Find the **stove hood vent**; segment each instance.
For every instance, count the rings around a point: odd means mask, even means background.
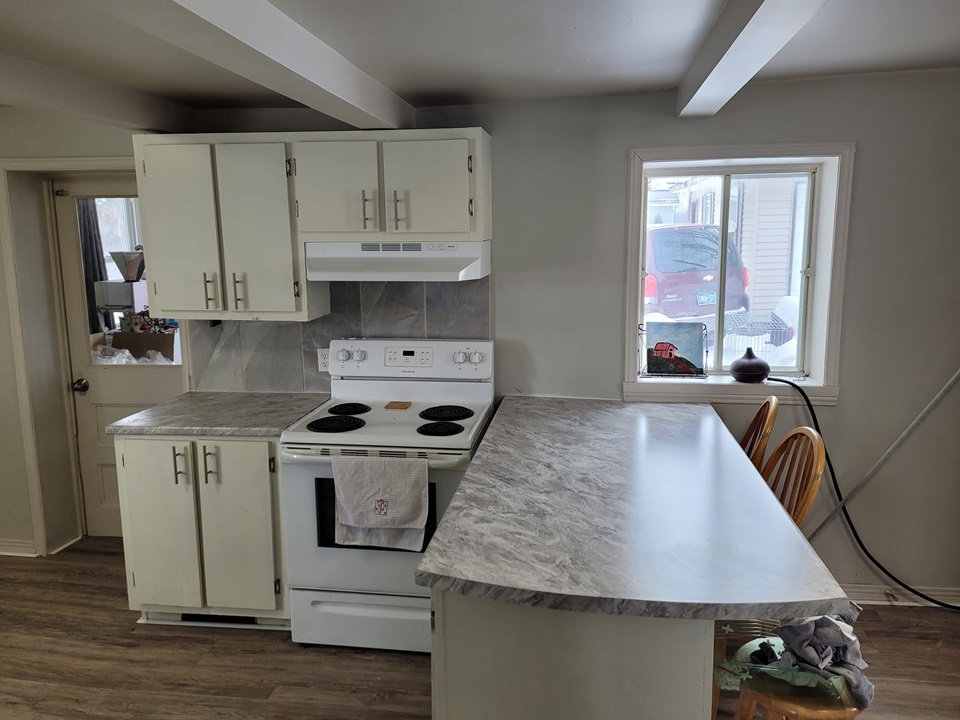
[[[307,279],[313,281],[461,281],[481,278],[490,274],[490,240],[461,242],[305,242]]]

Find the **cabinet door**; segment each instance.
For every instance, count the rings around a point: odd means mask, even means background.
[[[280,143],[267,144],[223,144],[215,146],[219,205],[228,309],[258,312],[287,312],[297,310],[294,288],[293,247],[284,145]]]
[[[148,145],[143,148],[143,164],[138,175],[146,260],[146,277],[153,294],[150,304],[153,316],[176,316],[177,311],[218,311],[224,309],[218,235],[217,210],[211,148],[208,144],[191,145]]]
[[[119,471],[124,548],[131,609],[149,604],[182,607],[202,607],[202,596],[194,483],[192,443],[148,439],[124,439],[121,444],[121,466]]]
[[[392,233],[465,233],[470,231],[470,187],[468,165],[468,141],[463,139],[422,141],[392,141],[383,143],[383,169],[386,215],[386,231]]]
[[[272,610],[276,608],[273,517],[268,443],[264,441],[204,441],[197,442],[204,574],[207,604],[213,607]]]
[[[294,156],[296,160],[295,189],[298,206],[298,229],[302,232],[350,232],[367,233],[379,231],[379,168],[377,143],[373,141],[343,141],[339,142],[302,142],[294,145]]]

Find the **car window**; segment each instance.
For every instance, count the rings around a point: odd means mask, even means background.
[[[689,271],[704,271],[717,270],[719,238],[719,229],[714,226],[704,228],[664,228],[652,232],[652,244],[656,270],[662,273],[675,273]],[[731,243],[728,247],[727,267],[740,267],[740,258],[736,249]]]

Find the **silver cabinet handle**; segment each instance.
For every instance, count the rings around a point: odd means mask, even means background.
[[[175,484],[179,484],[179,476],[183,475],[186,479],[187,473],[184,471],[179,470],[177,460],[178,457],[185,457],[185,454],[177,452],[177,448],[175,446],[171,446],[174,471]]]
[[[395,230],[399,231],[399,226],[400,220],[398,207],[400,200],[398,196],[398,190],[392,191],[393,197],[394,216],[395,224]]]
[[[217,475],[217,470],[210,470],[208,466],[208,457],[212,457],[216,458],[216,452],[208,452],[206,445],[202,446],[204,479],[204,484],[208,484],[210,474]]]
[[[216,310],[216,297],[210,297],[210,296],[207,290],[207,285],[215,285],[215,280],[208,278],[208,274],[204,271],[203,276],[204,291],[205,303],[205,309],[210,309],[210,303],[213,302]]]
[[[368,198],[365,189],[361,189],[362,211],[362,226],[364,230],[368,229],[368,222],[372,222],[376,219],[375,216],[371,217],[367,217],[367,203],[372,202],[373,198],[372,197]]]
[[[239,310],[239,303],[243,302],[246,309],[248,305],[246,297],[240,297],[238,290],[238,286],[242,284],[245,286],[245,277],[242,272],[239,280],[236,273],[232,273],[233,288],[234,294],[234,306],[235,310]]]

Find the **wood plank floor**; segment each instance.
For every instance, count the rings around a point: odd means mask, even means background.
[[[122,551],[118,540],[88,539],[54,557],[35,559],[0,557],[0,720],[45,720],[55,718],[129,718],[167,720],[191,719],[352,720],[356,718],[430,718],[430,657],[418,654],[298,646],[283,632],[137,625],[137,614],[126,609]],[[861,716],[870,720],[958,720],[960,709],[960,614],[933,609],[876,607],[867,609],[856,626],[877,692],[875,706]],[[721,718],[732,718],[735,696],[722,698]]]

